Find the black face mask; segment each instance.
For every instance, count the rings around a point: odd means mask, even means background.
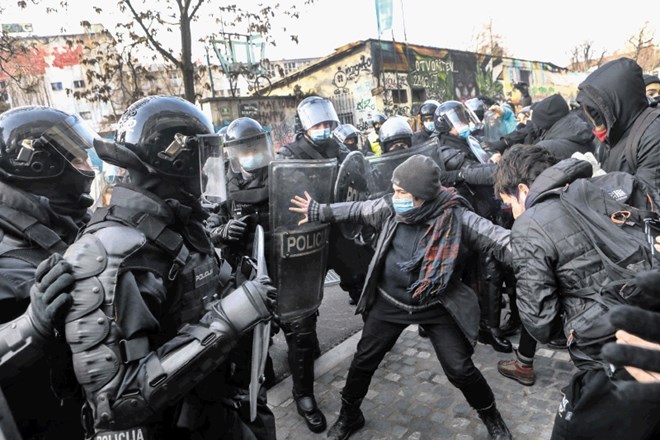
[[[61,174],[54,178],[31,182],[21,185],[28,192],[48,198],[50,208],[57,214],[71,217],[75,222],[79,224],[85,220],[88,215],[88,208],[93,205],[94,201],[90,195],[91,185],[95,175],[93,171],[79,171],[70,166],[66,166]]]

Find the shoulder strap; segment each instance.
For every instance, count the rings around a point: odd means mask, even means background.
[[[287,146],[294,154],[294,155],[299,156],[303,153],[307,155],[311,159],[324,159],[326,158],[306,142],[303,141],[299,142],[295,142]]]
[[[632,169],[637,169],[637,151],[640,140],[642,136],[653,121],[660,116],[660,107],[649,107],[642,112],[642,113],[635,121],[631,129],[625,148],[624,152],[626,160]]]
[[[64,243],[59,235],[51,229],[41,223],[34,217],[5,205],[0,205],[0,221],[4,221],[11,229],[19,233],[24,237],[37,245],[51,254],[57,252],[61,253],[65,252],[68,246]]]
[[[94,229],[94,226],[106,221],[115,221],[128,226],[134,227],[145,235],[148,240],[149,240],[168,255],[173,258],[173,264],[168,272],[167,277],[170,281],[174,280],[178,274],[179,269],[184,266],[190,254],[181,235],[171,230],[166,223],[157,217],[146,213],[138,212],[115,205],[108,208],[98,208],[95,212],[88,226],[88,230]]]

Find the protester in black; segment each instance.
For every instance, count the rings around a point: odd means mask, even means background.
[[[649,104],[645,91],[642,69],[634,60],[624,57],[609,62],[601,66],[593,72],[580,84],[577,99],[582,109],[592,123],[595,136],[610,147],[602,166],[603,171],[625,171],[634,175],[656,191],[660,189],[660,117],[660,109],[656,109],[648,125],[642,129],[638,128],[644,117],[654,110]],[[640,136],[634,145],[630,143],[636,136]]]
[[[461,268],[467,249],[478,249],[508,264],[508,231],[493,224],[465,208],[464,202],[454,189],[445,188],[440,185],[440,169],[431,158],[415,154],[396,168],[392,178],[394,194],[370,201],[319,205],[307,194],[303,197],[295,196],[291,210],[306,215],[302,222],[357,222],[370,225],[380,231],[357,311],[366,315],[365,325],[342,392],[342,408],[338,419],[328,433],[328,439],[345,439],[365,424],[360,408],[361,402],[367,393],[372,377],[385,354],[392,348],[402,331],[410,324],[418,324],[426,329],[442,367],[451,383],[462,391],[470,405],[476,409],[492,438],[511,439],[510,434],[495,405],[495,398],[488,384],[471,359],[478,332],[479,308],[474,292],[461,281]]]
[[[637,401],[621,401],[615,392],[618,382],[630,380],[630,375],[623,369],[611,370],[602,357],[601,350],[604,344],[614,340],[615,329],[609,324],[606,315],[608,308],[619,303],[600,295],[600,286],[609,281],[603,262],[583,228],[573,219],[558,197],[557,192],[578,179],[592,177],[591,163],[576,159],[568,159],[558,162],[545,148],[529,145],[519,145],[507,150],[498,164],[495,179],[495,189],[505,203],[510,204],[516,220],[511,231],[511,242],[520,316],[524,327],[535,340],[545,343],[562,335],[568,336],[569,354],[578,371],[563,390],[563,395],[555,421],[552,439],[596,439],[605,438],[646,439],[658,434],[659,422],[657,415],[660,407]]]

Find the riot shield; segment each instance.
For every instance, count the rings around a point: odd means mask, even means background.
[[[337,174],[337,178],[334,189],[334,202],[340,202],[363,201],[369,199],[371,195],[371,191],[374,187],[372,171],[369,163],[361,151],[353,151],[347,155],[340,167]],[[362,225],[353,223],[346,223],[342,222],[338,226],[343,236],[350,240],[356,239],[359,235],[362,229]]]
[[[333,158],[320,160],[276,160],[269,164],[269,199],[271,238],[270,274],[278,291],[278,313],[282,322],[289,322],[300,319],[315,313],[321,303],[324,279],[327,267],[327,256],[330,225],[320,223],[297,224],[302,219],[299,214],[289,211],[291,197],[295,195],[303,195],[306,190],[318,203],[331,203],[337,170],[337,161]]]
[[[259,391],[265,379],[264,373],[268,354],[269,341],[271,330],[271,320],[260,323],[254,328],[253,333],[251,364],[251,372],[249,388],[250,421],[256,420],[258,397]],[[264,254],[265,244],[265,235],[263,227],[260,225],[256,226],[253,248],[253,259],[256,266],[256,277],[268,274],[266,262],[266,258]]]
[[[380,156],[370,156],[366,158],[372,169],[372,176],[373,186],[370,191],[372,199],[380,197],[393,191],[391,180],[395,168],[413,155],[419,154],[431,157],[443,170],[444,168],[439,157],[439,142],[437,137],[433,137],[432,139],[408,149],[387,153]]]
[[[467,139],[469,147],[472,153],[481,164],[489,163],[490,154],[485,151],[477,139],[471,136],[470,135]]]

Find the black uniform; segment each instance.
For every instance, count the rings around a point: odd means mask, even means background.
[[[316,329],[317,313],[305,318],[283,325],[288,347],[288,358],[293,381],[293,393],[295,398],[314,395],[314,369],[315,347],[317,343]],[[330,233],[330,247],[328,259],[328,268],[334,269],[341,278],[340,286],[353,297],[358,298],[361,291],[367,266],[371,256],[371,250],[365,246],[359,246],[343,237],[338,227],[334,225]],[[280,158],[301,159],[311,160],[329,158],[336,158],[340,163],[350,153],[345,147],[332,139],[328,139],[323,145],[315,145],[308,141],[304,134],[299,134],[293,143],[282,147],[278,153]]]
[[[29,291],[33,284],[36,266],[55,252],[63,253],[78,233],[78,226],[70,217],[57,214],[48,205],[47,201],[0,181],[0,324],[19,318],[11,324],[0,327],[0,352],[4,361],[0,373],[2,387],[21,434],[25,439],[40,438],[55,439],[79,437],[83,435],[79,422],[79,415],[82,398],[74,387],[66,387],[72,374],[69,349],[62,341],[48,340],[31,332],[28,339],[23,331],[23,315],[30,301]],[[22,339],[32,340],[32,347],[23,347],[13,350],[3,341],[16,340],[16,330]],[[44,355],[48,355],[48,361],[28,365]]]

